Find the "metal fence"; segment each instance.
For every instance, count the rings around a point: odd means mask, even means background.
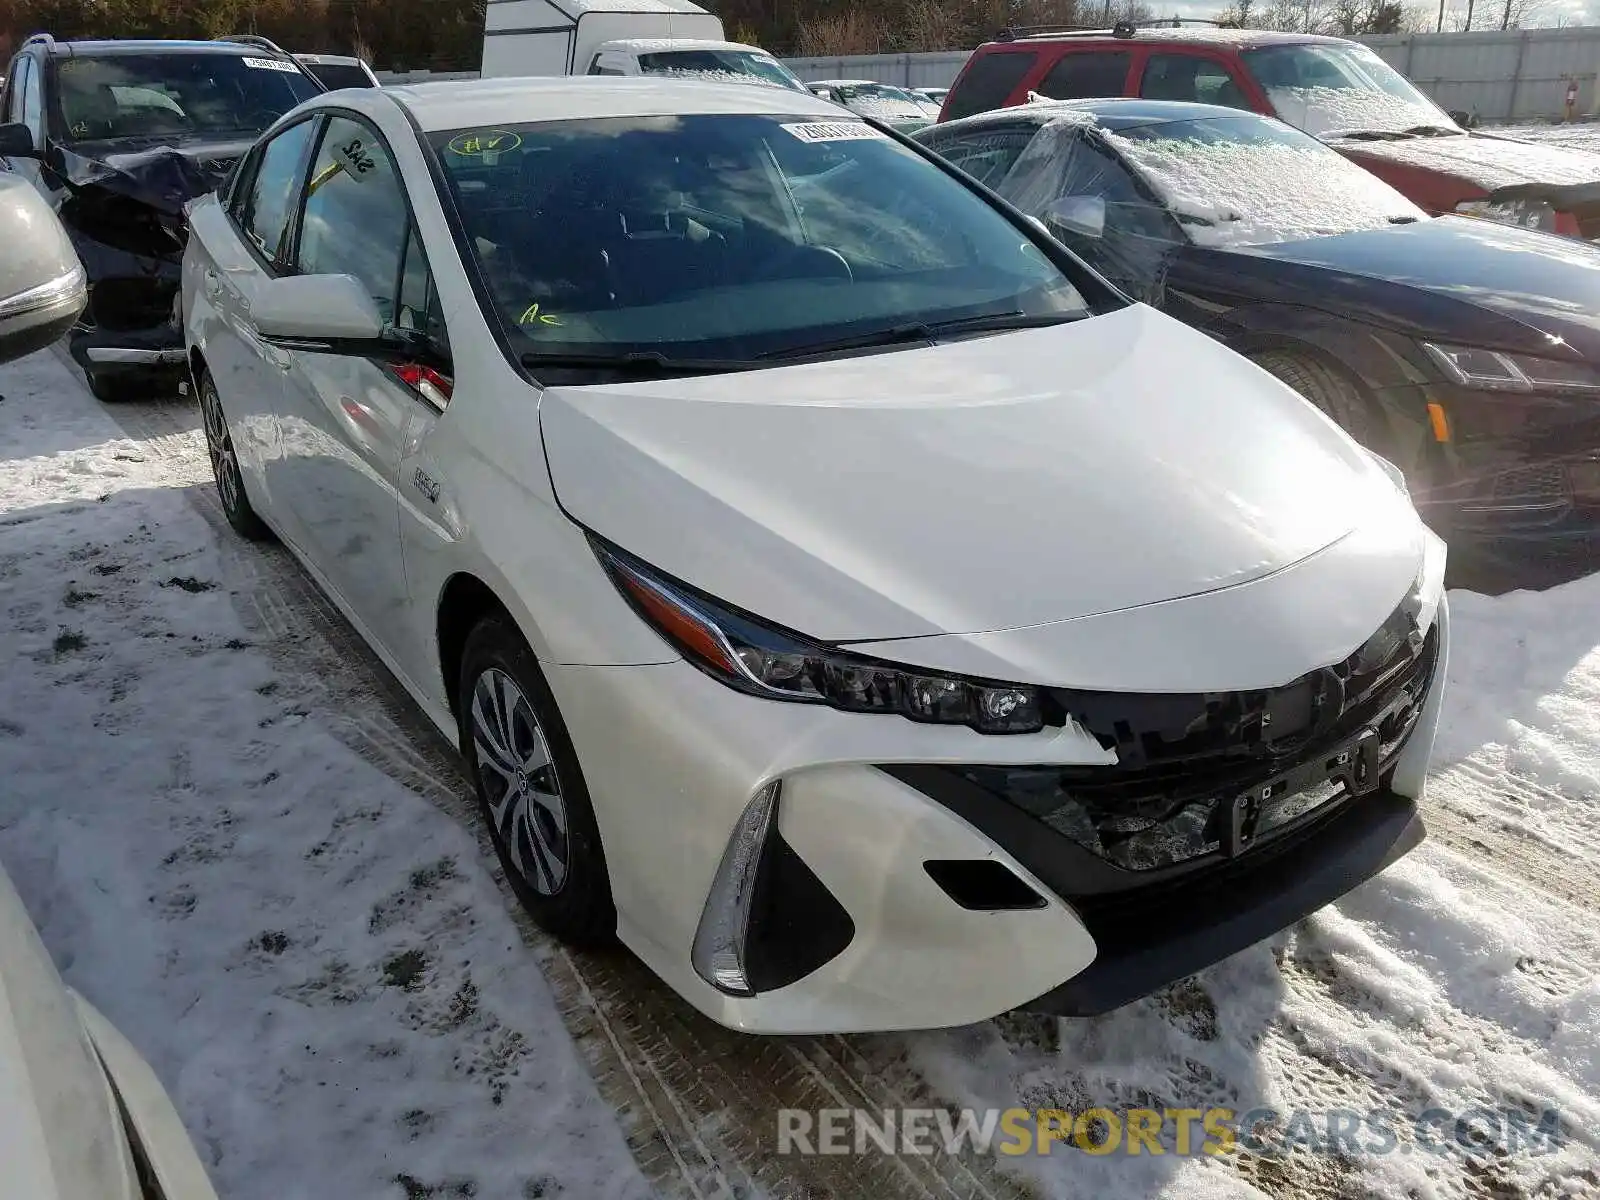
[[[1549,30],[1372,36],[1362,39],[1446,109],[1470,112],[1489,122],[1552,119],[1563,116],[1566,87],[1575,81],[1579,90],[1577,113],[1600,117],[1600,26]],[[968,51],[784,59],[801,79],[862,78],[900,86],[921,87],[950,86],[969,56]],[[476,77],[475,72],[377,73],[385,84]]]
[[[1375,36],[1362,39],[1446,109],[1473,112],[1485,121],[1521,121],[1562,116],[1568,84],[1576,82],[1579,88],[1577,113],[1595,116],[1600,97],[1595,84],[1600,70],[1600,27],[1516,31]]]

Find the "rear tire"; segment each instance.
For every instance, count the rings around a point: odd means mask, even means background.
[[[253,541],[273,541],[273,532],[254,510],[245,491],[243,478],[226,419],[214,382],[208,371],[202,370],[198,380],[199,403],[208,450],[223,511],[231,527],[245,539]]]
[[[105,373],[86,370],[85,377],[89,390],[94,397],[104,403],[122,403],[140,399],[141,395],[135,379],[130,378],[126,373]]]
[[[600,946],[615,939],[616,916],[600,834],[577,755],[554,698],[531,650],[505,617],[489,617],[478,624],[468,636],[463,653],[457,705],[459,746],[499,859],[518,900],[541,928],[569,946]]]
[[[1378,453],[1383,453],[1385,424],[1381,415],[1353,381],[1341,372],[1312,357],[1295,351],[1270,350],[1252,356],[1252,361],[1293,388],[1364,446]]]

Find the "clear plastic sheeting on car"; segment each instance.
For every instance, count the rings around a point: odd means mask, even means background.
[[[1015,206],[1047,224],[1051,232],[1117,285],[1140,300],[1152,300],[1168,259],[1180,244],[1172,235],[1170,218],[1140,190],[1125,168],[1087,132],[1094,128],[1094,117],[1087,113],[1069,113],[1043,126],[1000,184],[994,184]],[[1058,218],[1077,201],[1104,202],[1104,225],[1098,236],[1074,230]]]
[[[1133,135],[1105,134],[1107,139],[1162,197],[1196,244],[1219,246],[1267,244],[1350,232],[1425,219],[1426,213],[1377,178],[1323,146],[1305,138],[1238,137],[1238,131],[1207,132],[1207,123],[1194,122],[1156,128]]]

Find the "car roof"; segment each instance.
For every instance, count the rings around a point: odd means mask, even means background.
[[[804,81],[810,86],[879,86],[893,88],[897,90],[907,90],[899,85],[885,84],[875,80],[855,78],[839,78],[835,79],[815,80]]]
[[[1230,107],[1190,102],[1156,100],[1137,98],[1094,98],[1074,100],[1037,102],[992,110],[935,126],[931,129],[967,129],[1002,124],[1030,123],[1041,126],[1070,113],[1087,113],[1098,127],[1112,131],[1182,121],[1240,117],[1269,120],[1261,115]]]
[[[294,53],[293,57],[304,64],[313,65],[355,65],[368,66],[366,60],[357,56],[352,56],[316,53]]]
[[[386,94],[402,104],[425,132],[570,119],[687,115],[775,114],[838,120],[840,111],[834,104],[798,90],[653,77],[558,76],[419,83],[383,89]]]
[[[1314,34],[1291,33],[1268,30],[1225,28],[1205,26],[1164,26],[1155,24],[1139,27],[1128,37],[1117,37],[1110,28],[1102,30],[1023,33],[1013,38],[987,43],[984,48],[993,51],[1011,46],[1074,45],[1105,42],[1119,44],[1139,42],[1191,43],[1212,46],[1228,46],[1246,49],[1279,44],[1327,44],[1360,45],[1348,39]]]
[[[635,38],[631,39],[613,39],[602,43],[599,49],[619,49],[635,53],[661,52],[687,50],[731,50],[766,54],[770,53],[757,46],[729,41],[711,39],[656,38]]]
[[[68,56],[103,57],[160,53],[246,55],[257,57],[279,57],[260,47],[237,42],[164,39],[146,39],[142,40],[101,40],[57,41],[43,45],[52,53]]]

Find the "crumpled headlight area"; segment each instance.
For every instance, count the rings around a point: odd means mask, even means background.
[[[731,688],[767,699],[819,704],[850,712],[893,714],[918,722],[966,726],[984,734],[1026,734],[1063,721],[1049,721],[1050,700],[1042,690],[1033,686],[973,680],[926,672],[846,652],[761,621],[668,577],[592,534],[589,539],[600,562],[635,612],[696,666]]]
[[[1422,346],[1451,380],[1465,387],[1488,390],[1526,393],[1555,391],[1592,393],[1600,390],[1600,370],[1591,364],[1512,354],[1487,349],[1427,343]]]
[[[60,216],[67,227],[94,241],[135,256],[175,261],[181,258],[186,246],[187,230],[181,218],[163,213],[140,201],[107,188],[88,185],[76,188],[60,209]]]

